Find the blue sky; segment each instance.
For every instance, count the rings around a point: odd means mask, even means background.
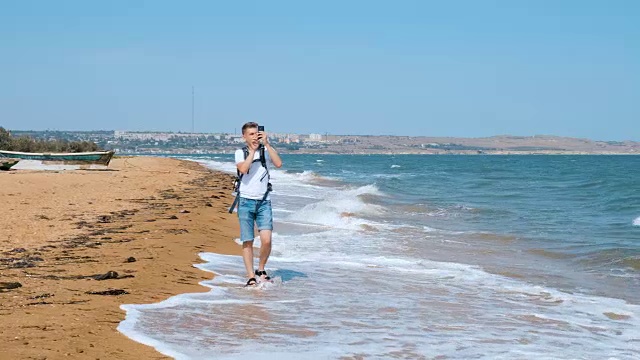
[[[134,1],[68,1],[0,0],[0,126],[17,130],[126,130],[191,131],[191,91],[195,88],[195,130],[199,132],[232,132],[246,121],[257,121],[273,132],[308,133],[480,137],[504,134],[521,135],[545,134],[607,140],[640,140],[640,1],[539,0],[363,1]]]

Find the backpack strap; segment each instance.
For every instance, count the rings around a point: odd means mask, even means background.
[[[268,173],[268,170],[266,162],[265,152],[265,148],[262,144],[260,147],[260,160],[262,165],[267,171]]]
[[[269,170],[266,163],[265,148],[264,146],[260,146],[260,159],[261,165],[265,168],[266,172],[265,176],[269,177],[268,178],[268,182],[270,181],[270,177]],[[264,179],[264,175],[260,180],[262,181]]]
[[[262,199],[256,203],[255,212],[254,212],[257,218],[257,216],[258,210],[261,205],[266,199],[268,196],[269,192],[273,191],[272,190],[272,186],[271,183],[268,183],[267,190],[264,195]]]
[[[270,182],[270,176],[268,168],[266,162],[265,151],[265,147],[261,145],[260,150],[260,160],[262,164],[266,171],[266,173],[261,180],[262,181],[266,175],[268,181],[267,190],[264,195],[262,199],[256,204],[255,212],[256,216],[259,208],[262,203],[267,199],[268,195],[272,190],[272,185]]]
[[[239,203],[239,193],[237,193],[236,197],[235,197],[233,202],[228,211],[228,213],[232,214],[234,210]]]
[[[228,211],[229,213],[233,213],[234,209],[239,206],[240,190],[240,185],[243,175],[238,169],[237,171],[237,176],[235,180],[234,181],[234,191],[236,195],[232,204]],[[242,148],[245,161],[248,156],[249,152],[249,151],[247,146],[246,146]]]

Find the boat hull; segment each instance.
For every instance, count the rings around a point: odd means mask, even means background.
[[[8,161],[0,160],[0,170],[5,170],[3,171],[9,170],[12,166],[16,165],[19,161],[20,160],[10,160]]]
[[[7,151],[0,151],[0,158],[7,158],[27,160],[38,160],[44,163],[65,164],[73,165],[96,164],[107,166],[114,154],[114,151],[91,152],[77,153],[31,153]]]

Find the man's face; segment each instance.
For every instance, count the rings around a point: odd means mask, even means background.
[[[258,132],[257,127],[250,127],[245,130],[243,137],[248,145],[251,145],[255,147],[259,144]]]

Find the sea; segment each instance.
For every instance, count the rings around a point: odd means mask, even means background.
[[[200,284],[210,288],[209,292],[178,295],[156,304],[122,306],[127,316],[117,329],[136,341],[155,347],[161,353],[179,359],[640,359],[640,156],[490,155],[334,155],[284,154],[282,169],[270,168],[274,214],[273,252],[266,269],[275,281],[247,289],[241,257],[201,252],[204,263],[195,266],[216,276]],[[198,162],[210,168],[235,173],[232,154],[173,156]]]

